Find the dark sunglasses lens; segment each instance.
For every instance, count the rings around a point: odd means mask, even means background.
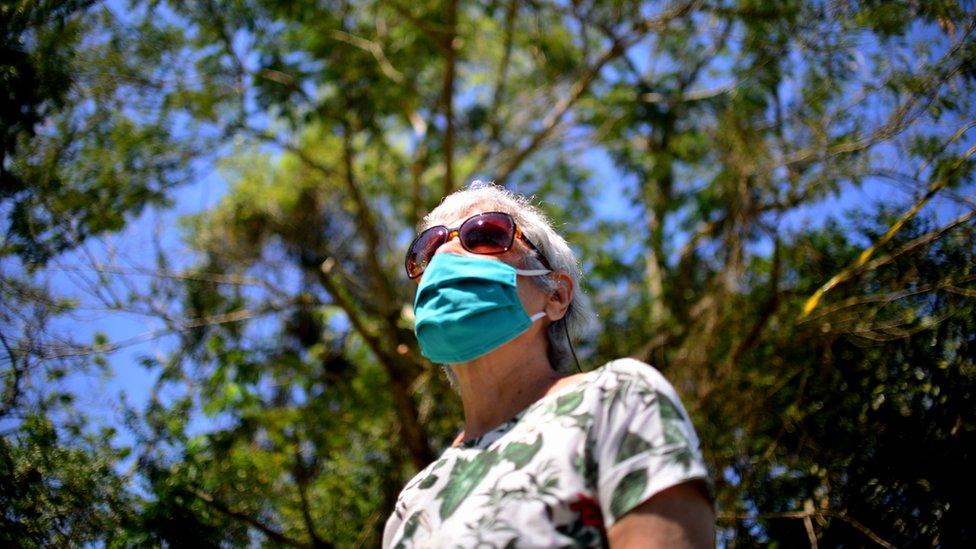
[[[446,228],[440,226],[430,228],[419,235],[414,241],[408,250],[405,262],[405,266],[409,277],[414,278],[421,275],[437,249],[446,241],[447,233]]]
[[[464,223],[459,230],[461,241],[465,248],[470,252],[484,254],[496,254],[504,252],[511,248],[515,232],[515,225],[513,220],[510,216],[499,213],[488,213],[471,218]]]

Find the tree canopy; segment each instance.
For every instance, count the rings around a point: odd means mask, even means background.
[[[717,0],[575,2],[347,0],[321,2],[133,0],[127,3],[6,1],[0,9],[2,116],[0,211],[7,230],[0,244],[0,540],[24,546],[85,544],[375,546],[401,486],[451,441],[460,423],[460,406],[439,369],[421,356],[412,332],[412,284],[401,271],[403,253],[419,220],[445,195],[480,177],[534,197],[580,255],[585,289],[599,310],[597,322],[579,348],[585,370],[626,355],[652,363],[676,385],[697,427],[715,486],[721,544],[730,545],[963,545],[976,537],[965,516],[965,484],[976,436],[976,263],[974,163],[976,16],[968,0],[846,2]],[[68,378],[111,375],[120,368],[140,368],[155,384],[145,402],[118,401],[108,421],[79,406]],[[179,218],[150,249],[132,249],[142,266],[119,262],[116,248],[92,245],[145,220],[147,210]],[[92,306],[108,314],[151,316],[162,328],[133,337],[98,331],[89,342],[70,328]],[[185,216],[171,206],[215,171],[227,185],[215,204]],[[157,344],[134,364],[119,364],[120,350],[148,340]],[[63,284],[68,257],[78,287]]]

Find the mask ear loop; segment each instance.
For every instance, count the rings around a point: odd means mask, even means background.
[[[578,372],[582,374],[580,363],[574,349],[573,343],[568,330],[568,323],[565,317],[561,320],[564,326],[564,330],[567,340],[568,344],[577,367]]]

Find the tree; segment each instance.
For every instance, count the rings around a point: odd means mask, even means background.
[[[162,54],[175,45],[175,36],[123,27],[108,9],[95,7],[90,0],[62,2],[6,2],[0,8],[2,121],[0,159],[0,210],[5,228],[0,246],[0,463],[4,478],[0,494],[3,541],[17,546],[75,545],[124,539],[134,523],[134,494],[122,469],[129,450],[117,447],[115,425],[101,429],[89,422],[86,409],[75,405],[75,393],[65,388],[65,378],[107,370],[103,353],[116,347],[103,334],[85,342],[52,327],[70,316],[84,291],[106,287],[102,279],[70,296],[55,286],[49,262],[69,252],[83,250],[90,240],[115,231],[149,205],[166,203],[168,191],[195,170],[188,161],[203,139],[192,132],[174,139],[174,119],[180,104],[165,102],[159,79],[173,68]],[[100,295],[107,310],[122,310],[132,306],[112,292]],[[131,50],[136,35],[142,48]]]

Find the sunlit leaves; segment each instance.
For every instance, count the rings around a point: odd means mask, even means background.
[[[425,456],[451,442],[460,422],[460,405],[435,367],[420,359],[406,314],[413,290],[399,268],[415,222],[440,201],[449,160],[456,179],[483,177],[518,159],[506,184],[535,198],[582,257],[584,287],[597,303],[598,329],[580,348],[585,368],[628,354],[654,362],[682,391],[718,478],[720,510],[759,516],[724,522],[728,544],[808,544],[801,522],[761,516],[813,507],[848,514],[897,546],[965,538],[951,479],[964,477],[972,439],[972,222],[938,232],[948,210],[965,206],[972,181],[973,48],[963,4],[955,2],[694,2],[680,15],[662,19],[660,2],[460,2],[456,27],[448,24],[449,2],[241,2],[135,2],[124,15],[111,6],[15,4],[5,29],[12,68],[0,77],[23,117],[5,121],[3,212],[8,229],[0,253],[28,269],[4,271],[2,320],[20,329],[5,355],[3,414],[30,416],[2,441],[20,471],[35,471],[5,507],[83,518],[65,524],[78,536],[51,544],[297,544],[374,545],[397,490]],[[156,382],[145,402],[126,409],[126,426],[136,439],[133,457],[89,439],[79,397],[61,385],[86,370],[89,359],[48,361],[52,348],[33,336],[81,301],[49,298],[31,271],[91,238],[117,231],[147,207],[168,205],[177,186],[214,164],[229,184],[213,208],[184,219],[181,235],[193,249],[183,271],[159,273],[145,299],[177,343],[135,366]],[[874,253],[885,261],[859,269],[829,293],[806,320],[797,315],[804,298],[849,265],[934,182],[946,200],[910,220]],[[862,533],[825,515],[814,522],[822,545],[861,545]],[[112,514],[89,514],[89,502],[117,501],[128,538],[92,534]],[[636,41],[584,82],[579,78],[624,35]],[[102,481],[106,491],[58,502],[58,486],[88,490],[83,473]],[[851,191],[890,182],[874,204]],[[29,465],[43,454],[65,462],[63,467]],[[25,540],[48,524],[22,522]],[[97,349],[112,346],[109,333],[90,342]],[[580,92],[566,112],[553,110]]]

